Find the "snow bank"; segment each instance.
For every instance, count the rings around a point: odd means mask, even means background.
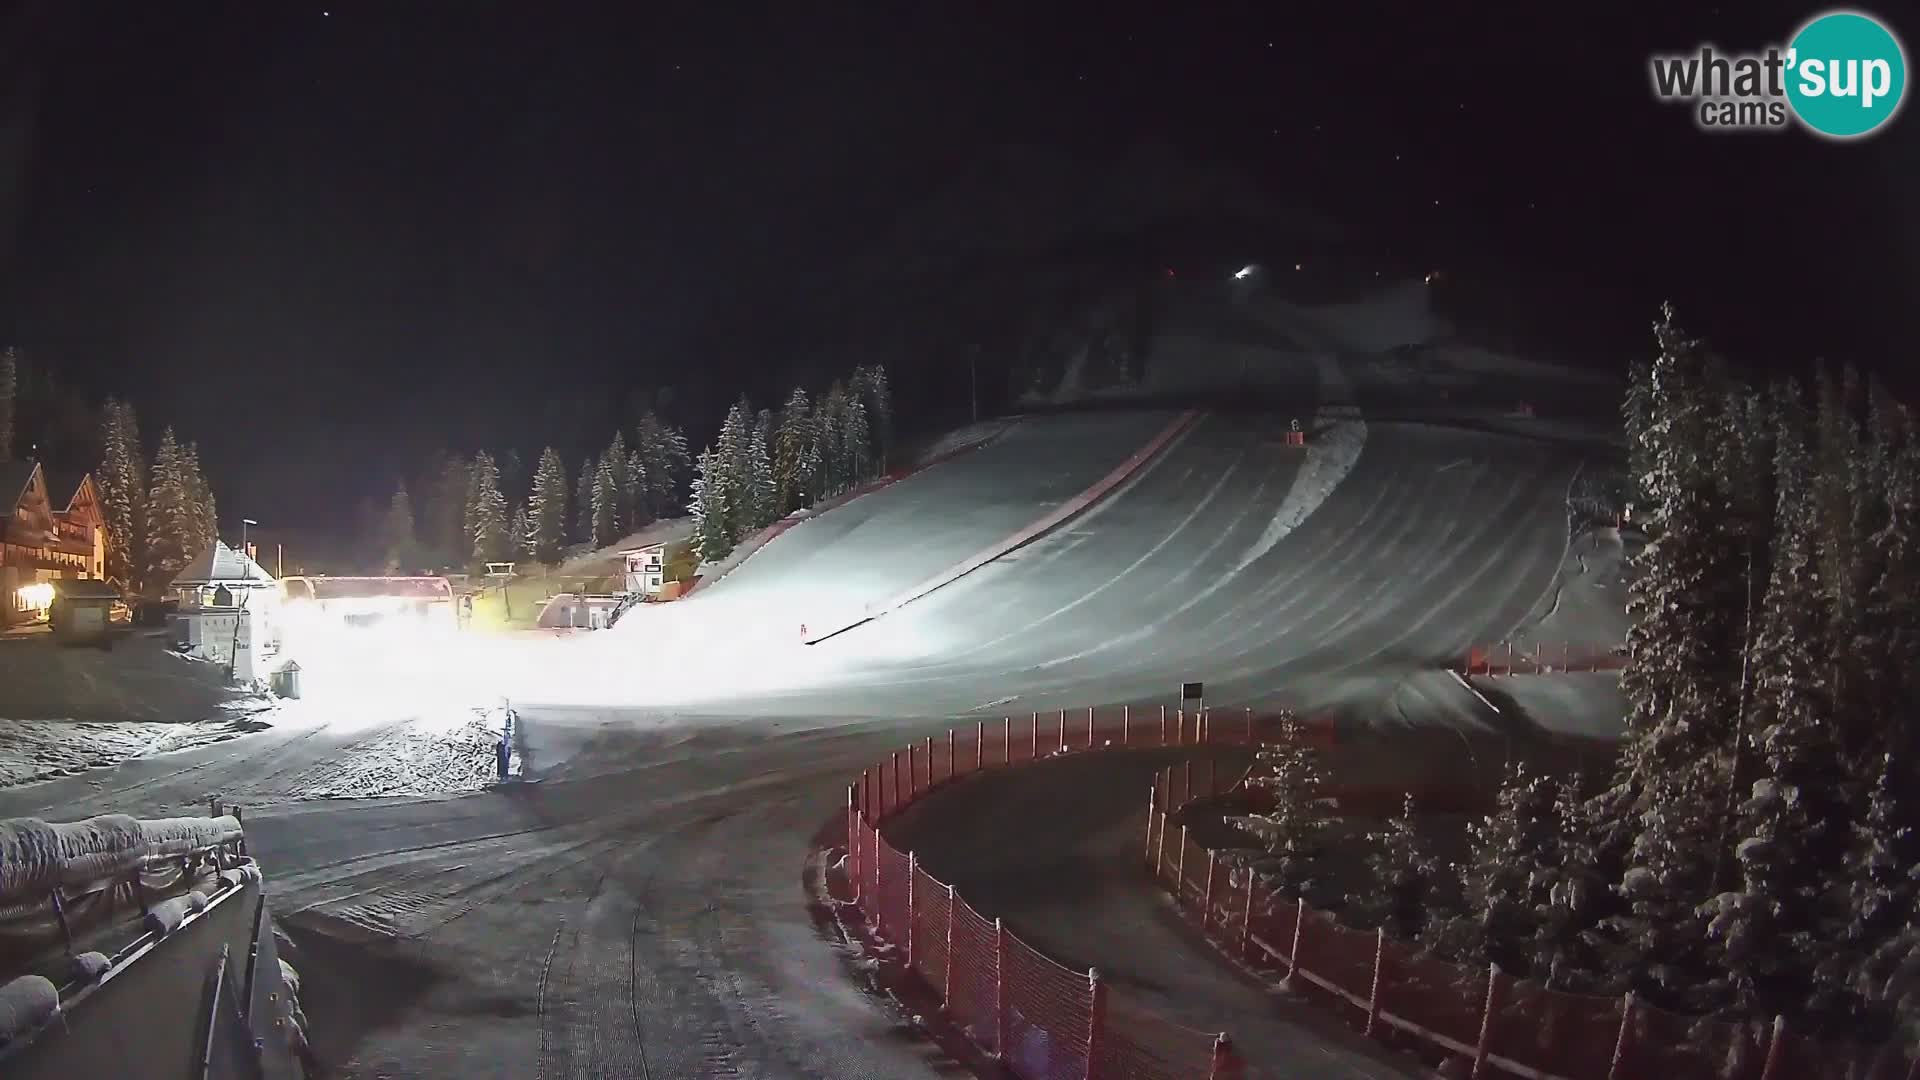
[[[126,875],[149,856],[185,854],[242,838],[241,824],[233,817],[141,820],[114,813],[71,823],[50,823],[36,818],[0,819],[0,901],[40,898],[56,886],[83,886]]]
[[[103,953],[90,951],[79,954],[73,957],[74,978],[78,981],[84,983],[96,982],[111,968],[111,959]]]
[[[0,986],[0,1045],[32,1031],[59,1011],[59,994],[53,984],[43,976],[30,975],[20,977]]]
[[[204,910],[209,902],[207,896],[198,890],[151,905],[142,927],[149,933],[164,936],[176,930],[189,915]]]
[[[12,786],[73,775],[90,769],[116,765],[125,760],[197,747],[235,738],[247,729],[244,715],[192,723],[134,722],[81,722],[58,720],[0,720],[0,786]]]
[[[242,839],[241,822],[229,815],[218,818],[175,818],[146,820],[138,823],[139,831],[145,837],[148,855],[179,855]]]
[[[1353,402],[1352,385],[1334,357],[1322,354],[1315,357],[1321,385],[1320,402],[1306,450],[1306,456],[1278,510],[1257,541],[1242,556],[1232,573],[1237,574],[1265,555],[1313,513],[1347,477],[1363,450],[1368,430]]]

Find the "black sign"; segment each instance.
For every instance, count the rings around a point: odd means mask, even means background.
[[[1181,693],[1181,701],[1196,700],[1203,698],[1203,682],[1187,682],[1182,684]]]

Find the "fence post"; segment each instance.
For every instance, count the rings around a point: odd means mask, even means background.
[[[1130,718],[1130,705],[1123,705],[1123,746],[1129,746],[1131,729]]]
[[[1163,704],[1159,706],[1160,724],[1160,745],[1164,747],[1167,743],[1167,718],[1165,706]]]
[[[1506,661],[1505,674],[1511,677],[1514,673],[1513,662],[1513,644],[1510,639],[1506,644]]]
[[[1248,746],[1251,747],[1255,745],[1254,731],[1254,709],[1250,706],[1246,708],[1245,720],[1246,718],[1246,741]]]
[[[876,828],[875,856],[873,860],[873,894],[876,902],[872,907],[870,921],[864,919],[865,911],[862,919],[879,931],[885,931],[882,922],[883,905],[880,901],[882,896],[883,872],[885,861],[879,855],[880,839]]]
[[[1006,956],[1004,927],[1001,919],[997,916],[994,921],[995,991],[996,1033],[996,1057],[1003,1062],[1008,1058],[1009,1026],[1009,1013],[1006,990],[1005,961]]]
[[[1239,1074],[1235,1064],[1235,1057],[1230,1038],[1226,1032],[1217,1034],[1209,1069],[1208,1080],[1238,1080]]]
[[[947,897],[947,917],[945,931],[945,965],[943,993],[943,1002],[950,1010],[953,1000],[953,972],[956,965],[953,959],[955,889],[950,883],[946,887]]]
[[[1285,980],[1290,983],[1300,966],[1300,954],[1303,941],[1303,932],[1306,921],[1307,908],[1304,896],[1297,898],[1296,911],[1296,922],[1288,958],[1288,972]]]
[[[1151,863],[1153,854],[1154,821],[1158,805],[1158,786],[1157,782],[1150,787],[1149,809],[1147,817],[1145,845],[1145,849],[1142,860]]]
[[[1096,968],[1088,968],[1090,998],[1090,1010],[1087,1059],[1085,1073],[1086,1080],[1093,1080],[1099,1075],[1098,1064],[1105,1023],[1106,1005],[1106,991]]]
[[[1180,846],[1176,868],[1178,884],[1175,895],[1177,905],[1184,900],[1184,890],[1187,880],[1184,873],[1185,867],[1185,858],[1187,850],[1189,827],[1183,823],[1180,838]]]
[[[1059,710],[1058,725],[1058,750],[1063,753],[1067,748],[1066,712],[1064,707]]]
[[[957,776],[957,740],[956,729],[950,728],[948,734],[949,764],[949,782]]]
[[[1367,1021],[1364,1034],[1369,1037],[1373,1036],[1376,1028],[1383,982],[1382,977],[1385,954],[1386,935],[1384,926],[1377,929],[1376,951],[1373,976],[1369,1000]]]
[[[1212,911],[1213,886],[1217,867],[1217,852],[1210,849],[1208,853],[1207,864],[1207,879],[1203,895],[1203,902],[1201,928],[1203,935],[1208,927]]]
[[[1488,987],[1483,1009],[1483,1015],[1471,1076],[1476,1080],[1486,1074],[1486,1063],[1489,1055],[1492,1035],[1492,1021],[1497,999],[1500,972],[1497,964],[1490,963],[1488,967]]]
[[[848,791],[847,825],[848,878],[851,884],[854,902],[858,903],[860,896],[860,888],[858,830],[858,800],[857,787],[849,784]]]
[[[897,750],[891,753],[892,792],[891,809],[897,810],[901,803],[901,780],[899,754]]]
[[[934,786],[935,776],[935,759],[932,736],[930,735],[925,738],[924,747],[924,755],[926,763],[927,782],[922,790],[930,789]]]
[[[918,781],[918,769],[916,761],[916,744],[908,744],[906,749],[907,753],[906,764],[908,776],[908,793],[910,797],[910,801],[917,798],[919,792]]]
[[[1633,1017],[1636,1001],[1633,993],[1630,989],[1623,997],[1622,1019],[1608,1073],[1608,1080],[1621,1080],[1624,1075],[1622,1071],[1630,1045]]]
[[[1034,711],[1031,715],[1030,728],[1030,762],[1038,759],[1038,713]]]
[[[1190,757],[1183,764],[1183,776],[1182,796],[1179,805],[1183,807],[1192,800],[1192,770],[1193,762]]]
[[[1154,860],[1155,878],[1164,886],[1163,868],[1164,864],[1164,851],[1166,835],[1167,815],[1164,810],[1158,815],[1159,823],[1157,843]]]
[[[1003,718],[1003,766],[1011,764],[1011,720],[1009,716]]]
[[[1087,718],[1088,722],[1087,734],[1088,740],[1088,749],[1091,750],[1095,744],[1095,708],[1089,705]]]
[[[209,796],[210,817],[215,818],[222,816],[221,811],[221,801],[218,795]]]
[[[908,923],[905,946],[905,963],[908,971],[913,971],[914,955],[914,943],[919,916],[917,904],[917,857],[914,852],[909,852],[907,893],[908,913]]]
[[[1760,1080],[1777,1080],[1781,1057],[1783,1053],[1786,1033],[1786,1020],[1784,1014],[1777,1014],[1772,1026]]]
[[[1255,875],[1250,865],[1247,869],[1247,881],[1243,914],[1243,923],[1240,947],[1240,955],[1243,960],[1248,959],[1251,953],[1252,919],[1254,911],[1254,887]]]
[[[975,757],[973,769],[977,772],[982,770],[984,761],[984,719],[976,721],[976,736]]]

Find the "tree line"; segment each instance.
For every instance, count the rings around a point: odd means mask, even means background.
[[[617,430],[604,452],[584,458],[574,473],[574,484],[557,448],[544,448],[529,477],[516,452],[438,455],[425,472],[428,480],[419,515],[403,481],[389,501],[381,533],[381,558],[389,573],[431,565],[473,565],[530,558],[548,566],[560,562],[568,545],[604,546],[675,511],[689,464],[686,438],[679,429],[647,410],[630,430]]]
[[[1464,962],[1489,963],[1564,990],[1636,994],[1664,1007],[1748,1020],[1788,1014],[1850,1038],[1920,1037],[1920,553],[1913,534],[1920,507],[1920,442],[1911,410],[1850,368],[1751,386],[1681,329],[1668,306],[1655,324],[1656,355],[1632,365],[1624,411],[1634,515],[1648,535],[1630,590],[1625,735],[1612,774],[1593,785],[1509,767],[1491,815],[1469,827],[1469,858],[1443,866],[1424,851],[1410,805],[1375,841],[1372,890],[1354,899],[1353,912]],[[1267,850],[1255,868],[1289,896],[1314,889],[1329,824],[1317,796],[1324,779],[1297,735],[1263,754],[1277,809],[1251,822]]]
[[[894,444],[893,407],[886,371],[881,365],[858,366],[846,382],[836,381],[816,399],[796,386],[778,412],[754,408],[744,396],[730,409],[714,443],[702,451],[695,463],[690,505],[695,551],[704,562],[723,560],[748,535],[797,510],[841,494],[885,472]]]

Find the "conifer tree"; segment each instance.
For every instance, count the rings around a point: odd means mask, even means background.
[[[1298,718],[1289,713],[1281,718],[1276,742],[1261,747],[1256,756],[1257,769],[1247,780],[1248,788],[1269,797],[1272,808],[1251,815],[1244,824],[1261,842],[1268,856],[1255,864],[1255,870],[1268,878],[1273,887],[1286,896],[1299,897],[1316,885],[1315,871],[1330,822],[1324,799],[1325,778],[1318,752]]]
[[[769,424],[757,422],[751,432],[747,453],[744,496],[748,509],[750,529],[762,528],[776,520],[780,515],[776,500],[775,484],[767,440]]]
[[[868,456],[878,467],[878,471],[883,472],[890,466],[894,443],[893,408],[890,387],[884,366],[875,364],[857,368],[853,378],[853,391],[863,404],[871,436],[871,450]]]
[[[784,515],[812,502],[818,463],[814,418],[809,399],[804,389],[796,387],[789,396],[781,412],[773,452],[775,500],[780,514]]]
[[[1913,770],[1891,753],[1883,757],[1868,796],[1866,811],[1853,830],[1847,859],[1848,899],[1843,940],[1856,953],[1868,951],[1891,937],[1920,914],[1915,901],[1920,894],[1920,830],[1909,823]]]
[[[510,530],[515,553],[531,558],[534,557],[535,543],[528,504],[523,503],[515,511]]]
[[[847,398],[844,388],[836,381],[821,399],[813,428],[820,465],[817,498],[827,498],[839,494],[852,485],[845,453],[845,432],[847,420]]]
[[[597,548],[612,544],[618,537],[618,507],[620,494],[611,461],[603,458],[595,474],[592,501],[592,543]]]
[[[1605,812],[1606,800],[1583,798],[1580,774],[1567,775],[1556,786],[1552,805],[1553,837],[1551,848],[1544,856],[1533,888],[1539,898],[1531,971],[1550,986],[1567,987],[1581,983],[1584,974],[1596,966],[1586,941],[1607,908],[1609,887],[1616,874],[1605,864],[1598,841],[1597,815]]]
[[[583,461],[577,481],[574,502],[574,527],[573,536],[576,542],[592,544],[594,536],[594,494],[600,464],[597,458],[590,455]]]
[[[633,529],[638,529],[650,523],[654,518],[647,508],[648,500],[649,482],[645,455],[636,447],[628,452],[627,485],[623,490],[624,508],[623,513]]]
[[[470,515],[473,527],[471,557],[478,562],[508,561],[516,546],[512,533],[512,522],[507,501],[499,486],[499,472],[490,454],[482,450],[476,457],[474,465],[474,500]]]
[[[164,589],[193,556],[188,547],[194,542],[198,518],[190,505],[183,467],[185,453],[169,426],[164,430],[153,463],[150,489],[146,501],[147,565],[144,577],[150,589]]]
[[[1652,508],[1645,505],[1649,498],[1649,484],[1654,452],[1648,436],[1652,425],[1652,362],[1644,357],[1636,356],[1630,361],[1628,382],[1623,411],[1628,458],[1629,484],[1629,498],[1642,504],[1642,514]]]
[[[742,399],[731,407],[722,425],[714,446],[716,475],[708,475],[709,482],[718,484],[718,503],[723,515],[723,528],[735,544],[752,530],[752,508],[748,495],[748,480],[751,418],[746,402]]]
[[[218,536],[217,513],[214,495],[201,470],[196,443],[183,443],[181,447],[181,474],[190,516],[189,558],[212,546]]]
[[[630,532],[636,527],[634,503],[636,494],[630,456],[623,432],[616,430],[608,449],[601,456],[601,461],[607,465],[612,478],[614,494],[614,531],[616,536]]]
[[[685,434],[678,428],[664,422],[649,410],[642,415],[637,425],[635,449],[642,455],[644,467],[642,471],[645,481],[643,515],[648,521],[659,516],[675,505],[679,485],[691,464]]]
[[[402,572],[413,568],[417,546],[414,517],[410,498],[403,481],[391,498],[385,524],[383,542],[384,556],[383,561],[387,574]]]
[[[1413,794],[1407,793],[1400,814],[1388,820],[1384,829],[1371,832],[1368,837],[1374,848],[1367,860],[1374,892],[1371,905],[1391,934],[1406,941],[1419,937],[1427,919],[1438,868],[1418,830]]]
[[[848,395],[844,402],[840,435],[842,442],[840,451],[847,487],[853,487],[872,478],[875,459],[872,453],[870,429],[865,403],[856,395]]]
[[[722,483],[719,474],[723,467],[712,447],[701,453],[696,464],[688,511],[692,519],[692,543],[695,552],[703,562],[715,562],[725,558],[733,549],[735,543],[726,525],[727,513],[722,501]]]
[[[1528,773],[1521,763],[1509,763],[1497,793],[1494,812],[1467,826],[1470,852],[1460,872],[1463,913],[1448,927],[1449,952],[1475,963],[1496,962],[1509,971],[1525,971],[1534,951],[1539,905],[1546,900],[1540,866],[1551,861],[1550,851],[1554,837],[1554,790],[1544,777]]]
[[[97,480],[106,535],[106,577],[123,592],[133,594],[143,591],[142,572],[145,566],[146,512],[147,480],[145,462],[135,412],[131,404],[109,398],[104,412],[102,461]]]
[[[543,452],[537,465],[528,507],[528,526],[529,550],[534,558],[544,564],[553,565],[561,560],[566,540],[567,483],[563,461],[555,448],[549,446]]]

